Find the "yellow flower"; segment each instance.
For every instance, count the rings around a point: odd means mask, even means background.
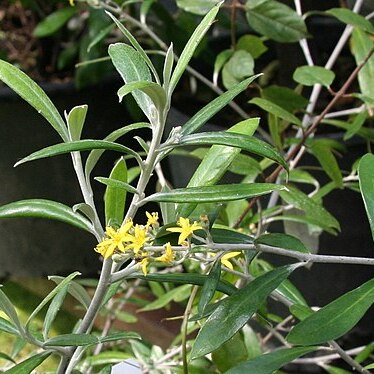
[[[158,213],[156,212],[151,212],[153,213],[146,212],[146,215],[148,219],[146,226],[158,225],[158,218],[159,220]]]
[[[188,218],[186,218],[180,217],[177,223],[180,227],[168,228],[167,231],[174,232],[178,232],[180,233],[178,241],[178,244],[181,244],[185,242],[187,238],[191,236],[193,232],[202,228],[196,221],[192,224],[190,224],[190,222]]]
[[[144,246],[147,241],[149,241],[149,237],[147,237],[147,231],[146,227],[138,225],[136,225],[134,229],[134,235],[130,234],[128,234],[124,237],[124,241],[127,241],[126,250],[131,249],[133,250],[136,255],[140,249]]]
[[[149,258],[145,257],[147,258],[143,258],[140,262],[140,265],[143,273],[146,277],[148,271],[147,267],[149,263]]]
[[[233,266],[229,259],[237,256],[241,254],[241,252],[229,252],[227,253],[221,257],[221,261],[222,265],[223,265],[228,268],[232,270],[233,270]]]
[[[75,6],[74,5],[75,0],[68,0],[71,6]]]
[[[127,234],[129,230],[132,226],[132,221],[127,221],[120,229],[116,230],[111,227],[106,227],[106,238],[96,246],[95,250],[99,253],[105,258],[111,257],[116,249],[122,252],[126,251],[125,247],[123,243]]]
[[[166,263],[171,263],[174,261],[175,257],[175,255],[170,244],[170,242],[168,242],[165,246],[165,252],[164,254],[160,256],[155,258],[155,260]]]

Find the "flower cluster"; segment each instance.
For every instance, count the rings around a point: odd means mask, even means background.
[[[96,247],[95,250],[105,258],[109,258],[116,254],[127,254],[138,261],[144,274],[147,274],[147,271],[150,261],[156,261],[168,264],[172,263],[175,259],[175,255],[169,242],[165,245],[164,253],[160,256],[156,257],[152,257],[151,253],[144,250],[144,247],[152,245],[152,241],[154,238],[154,230],[159,227],[158,218],[158,213],[150,213],[146,212],[147,220],[148,218],[146,225],[134,224],[132,220],[126,221],[120,228],[116,229],[112,227],[107,227],[105,232],[106,236]]]

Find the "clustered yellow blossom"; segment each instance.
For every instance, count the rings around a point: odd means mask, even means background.
[[[186,240],[190,238],[195,230],[202,230],[202,226],[197,223],[196,221],[191,224],[189,219],[187,218],[180,217],[176,224],[181,227],[168,228],[167,231],[174,232],[179,232],[180,234],[178,240],[178,245],[186,243]]]
[[[175,256],[170,243],[166,243],[164,253],[158,257],[152,257],[151,254],[143,250],[145,246],[152,245],[153,236],[152,231],[154,228],[159,226],[158,221],[158,213],[146,213],[148,220],[146,225],[133,224],[132,220],[126,221],[120,228],[116,229],[112,227],[106,227],[105,238],[96,246],[95,250],[105,258],[109,258],[116,254],[128,254],[137,260],[142,271],[146,275],[148,270],[148,266],[151,260],[170,264],[174,261]]]

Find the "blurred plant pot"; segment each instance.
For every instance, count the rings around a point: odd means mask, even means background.
[[[0,142],[0,173],[2,184],[0,195],[0,205],[23,199],[40,198],[54,200],[72,206],[83,201],[69,154],[40,160],[13,168],[15,162],[33,152],[61,141],[54,129],[29,105],[7,87],[1,87],[0,92]],[[96,275],[100,265],[98,256],[93,250],[95,243],[94,237],[75,228],[60,222],[47,220],[21,218],[23,219],[0,219],[0,235],[2,239],[0,245],[0,276],[38,276],[48,274],[65,273],[78,270],[87,275]],[[61,113],[77,105],[88,104],[88,112],[83,133],[84,138],[101,139],[113,130],[130,122],[130,118],[124,106],[118,104],[116,92],[122,83],[112,78],[103,81],[95,86],[77,92],[73,83],[47,84],[42,86]],[[117,154],[104,153],[104,155],[94,170],[94,175],[108,176]],[[99,207],[99,211],[103,211],[102,198],[105,186],[93,181],[96,201]]]

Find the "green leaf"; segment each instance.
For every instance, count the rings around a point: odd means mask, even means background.
[[[151,74],[142,54],[127,44],[121,43],[110,44],[108,51],[114,66],[126,84],[133,82],[146,81],[151,82],[152,80]],[[132,92],[133,97],[148,119],[152,122],[154,114],[153,114],[151,109],[153,105],[151,100],[148,95],[138,90]]]
[[[274,85],[266,87],[262,90],[261,96],[265,99],[281,107],[287,111],[290,112],[301,109],[305,108],[308,103],[308,100],[291,89],[290,88]]]
[[[172,42],[168,49],[165,57],[163,71],[163,87],[165,91],[168,91],[169,89],[170,80],[173,69],[174,59],[173,43],[172,45]]]
[[[363,199],[371,230],[373,239],[374,241],[374,155],[370,154],[366,154],[361,158],[358,169],[359,181],[360,188],[361,194]]]
[[[212,352],[212,361],[217,367],[220,372],[225,373],[231,368],[248,359],[247,349],[243,340],[243,336],[239,333],[237,333],[220,347],[216,350]]]
[[[125,189],[114,186],[110,186],[108,185],[106,189],[104,197],[105,209],[105,217],[106,225],[112,225],[109,223],[114,222],[120,224],[122,223],[124,216],[125,205],[127,192]],[[115,180],[123,183],[127,183],[127,167],[125,161],[121,158],[115,165],[111,172],[110,176],[110,180]]]
[[[209,203],[227,201],[238,200],[266,194],[270,193],[275,190],[279,191],[285,188],[279,185],[268,183],[254,183],[252,184],[239,184],[219,185],[203,187],[197,187],[181,188],[153,194],[142,200],[142,204],[152,201],[172,202],[183,203]]]
[[[116,341],[120,340],[135,339],[141,339],[140,335],[138,333],[134,332],[120,332],[118,333],[114,333],[102,338],[100,338],[100,343],[104,343]]]
[[[255,98],[251,100],[248,102],[258,106],[267,112],[272,114],[275,116],[287,121],[288,122],[301,126],[302,125],[300,120],[291,113],[274,103],[262,98]]]
[[[212,24],[219,10],[221,3],[213,7],[206,15],[196,28],[184,48],[181,54],[170,80],[169,91],[169,95],[171,95],[185,70],[189,63],[197,47],[200,43],[202,39]]]
[[[293,361],[295,359],[308,353],[316,350],[316,347],[298,347],[296,348],[287,348],[281,349],[265,354],[264,354],[244,363],[240,364],[226,372],[226,374],[240,374],[245,373],[268,374],[273,373],[274,371],[279,369],[286,364]]]
[[[88,107],[87,105],[80,105],[82,106],[77,106],[72,109],[69,113],[67,117],[68,129],[71,141],[76,141],[80,140],[82,131],[86,116]]]
[[[0,329],[1,331],[6,332],[13,335],[20,336],[20,333],[15,325],[14,325],[9,321],[8,320],[1,317],[0,318]],[[0,302],[0,310],[1,308],[1,300]],[[1,295],[0,297],[1,299]]]
[[[367,111],[363,111],[358,114],[350,125],[348,129],[344,135],[343,140],[345,141],[349,139],[357,133],[358,133],[366,121],[368,117]]]
[[[65,25],[69,19],[77,13],[76,8],[72,7],[63,7],[43,18],[41,22],[38,23],[33,31],[33,36],[40,38],[46,37],[51,35],[55,33]]]
[[[24,331],[17,314],[16,310],[11,302],[4,292],[0,289],[0,310],[2,310],[10,319],[15,325],[17,328],[19,333],[22,334],[23,332]],[[6,322],[3,322],[2,325],[6,326]],[[7,327],[11,329],[11,325],[7,325],[9,326]]]
[[[140,81],[136,82],[132,82],[128,83],[123,86],[118,90],[117,94],[121,103],[124,97],[135,90],[139,90],[145,93],[152,101],[155,106],[160,112],[165,109],[166,103],[166,99],[167,101],[165,90],[159,85],[153,82],[145,81]]]
[[[11,362],[15,364],[16,364],[16,363],[13,358],[8,355],[4,353],[0,352],[0,359],[6,360]]]
[[[229,147],[217,145],[213,145],[205,155],[203,159],[189,181],[187,187],[211,186],[218,182],[228,169],[235,158],[240,152],[240,148]],[[259,118],[250,118],[252,119],[243,120],[226,131],[228,132],[242,134],[252,136],[255,132],[259,124]],[[177,207],[178,215],[184,217],[188,216],[196,205],[185,205]]]
[[[123,34],[130,42],[135,49],[141,57],[143,61],[147,64],[148,67],[152,72],[155,78],[156,82],[160,83],[160,82],[157,71],[148,56],[143,49],[136,39],[130,32],[115,16],[108,12],[107,13],[112,19]],[[146,71],[143,66],[142,68],[144,73]]]
[[[68,131],[64,122],[58,111],[47,95],[45,93],[35,82],[19,69],[4,61],[0,60],[0,79],[33,107],[47,120],[58,133],[64,141],[68,141],[69,138]]]
[[[199,300],[198,307],[198,311],[199,315],[203,314],[205,308],[211,300],[213,296],[216,291],[218,283],[220,279],[221,273],[221,261],[217,260],[213,265],[209,273],[203,286]]]
[[[43,327],[43,337],[46,341],[48,339],[48,335],[53,322],[56,318],[57,314],[61,307],[65,299],[67,292],[68,288],[68,284],[61,289],[59,291],[54,297],[51,302],[44,318]]]
[[[94,230],[92,224],[88,220],[78,213],[74,212],[71,208],[63,204],[49,200],[39,199],[30,199],[28,200],[23,200],[7,204],[0,207],[0,219],[7,218],[30,217],[34,217],[43,218],[61,221],[94,234]]]
[[[302,295],[298,289],[292,284],[290,280],[286,279],[277,287],[276,291],[285,298],[289,300],[292,304],[299,304],[307,306],[307,303]],[[271,271],[274,267],[269,263],[267,261],[256,258],[250,264],[250,269],[253,276],[257,277],[267,272]]]
[[[283,200],[285,200],[288,204],[292,204],[296,208],[304,211],[307,218],[309,218],[321,227],[326,227],[330,228],[334,230],[339,230],[340,228],[339,222],[321,205],[316,202],[305,194],[292,186],[287,186],[289,190],[281,190],[280,194]]]
[[[125,190],[124,191],[130,192],[134,194],[136,194],[139,192],[134,187],[127,183],[121,181],[117,179],[108,178],[104,177],[95,177],[94,179],[103,184],[113,188]]]
[[[326,173],[336,185],[339,188],[343,188],[343,178],[341,170],[335,157],[332,151],[331,152],[331,147],[322,140],[313,140],[311,148],[312,153],[316,157],[323,169]]]
[[[119,138],[123,136],[127,133],[131,131],[136,130],[143,128],[148,128],[151,126],[147,123],[143,122],[138,122],[140,123],[135,123],[121,128],[114,131],[103,139],[106,141],[115,141]],[[86,180],[88,181],[91,173],[104,151],[100,149],[95,149],[90,152],[87,159],[85,167],[85,172]]]
[[[247,10],[246,14],[249,25],[260,34],[279,42],[283,42],[287,43],[296,42],[303,38],[307,37],[307,29],[302,17],[297,14],[293,9],[277,1],[271,0],[262,0],[260,1],[248,1],[245,6]]]
[[[233,336],[237,332],[242,328],[265,301],[269,294],[278,287],[280,283],[288,277],[295,268],[295,264],[278,268],[263,275],[255,279],[247,285],[224,300],[211,315],[201,329],[195,341],[191,354],[191,358],[196,358],[212,352]]]
[[[79,301],[82,306],[87,310],[89,306],[91,303],[91,298],[84,287],[78,283],[72,280],[69,284],[68,287],[68,293],[72,295],[77,301]],[[56,284],[60,284],[66,278],[59,276],[49,276],[48,279],[56,283]]]
[[[361,92],[363,96],[363,101],[367,103],[368,106],[372,106],[372,99],[374,96],[374,57],[372,56],[361,69],[358,74],[358,80]],[[361,64],[374,46],[374,42],[369,35],[360,29],[354,28],[352,33],[351,40],[351,49],[356,61],[357,65]]]
[[[176,297],[177,299],[182,300],[188,297],[191,291],[191,286],[190,284],[186,284],[181,286],[173,288],[172,290],[162,295],[154,301],[149,303],[144,307],[139,310],[141,312],[155,310],[162,308],[169,304],[171,301],[175,301]]]
[[[270,246],[282,248],[299,252],[304,253],[309,253],[309,251],[301,241],[297,238],[293,236],[281,233],[272,233],[268,234],[264,234],[257,238],[254,243],[257,244],[264,244]]]
[[[305,319],[295,326],[287,336],[287,341],[293,344],[304,345],[308,345],[321,344],[338,338],[342,336],[354,327],[374,302],[374,278],[355,289],[345,294],[319,310]]]
[[[297,67],[293,75],[293,79],[297,82],[303,85],[308,86],[312,86],[316,84],[321,84],[322,86],[329,87],[332,83],[335,77],[335,73],[328,69],[318,66],[301,66]]]
[[[254,137],[226,132],[204,132],[196,134],[183,136],[175,146],[195,145],[198,146],[214,144],[241,148],[241,149],[272,160],[278,163],[288,170],[288,165],[281,155],[271,146],[267,143]]]
[[[200,110],[191,118],[186,122],[182,128],[182,134],[187,135],[191,134],[195,132],[200,128],[211,118],[217,113],[225,106],[231,102],[236,96],[245,90],[248,86],[250,84],[262,74],[257,74],[241,82],[215,99],[210,102]]]
[[[305,319],[314,313],[313,309],[305,305],[295,304],[291,305],[290,305],[289,309],[292,314],[293,315],[298,319],[301,321]]]
[[[221,1],[218,0],[176,0],[177,6],[182,9],[188,12],[199,15],[204,15],[216,5]]]
[[[165,274],[157,273],[155,274],[149,274],[146,276],[140,274],[134,275],[130,275],[129,278],[136,278],[145,280],[149,281],[164,282],[179,284],[191,284],[200,286],[204,286],[207,276],[208,275],[197,274],[199,273],[173,274]],[[227,281],[221,280],[217,286],[217,291],[230,295],[236,291],[236,287]]]
[[[326,11],[326,13],[335,17],[344,23],[349,24],[353,26],[361,29],[369,33],[374,33],[374,27],[370,21],[361,15],[354,12],[347,8],[333,8]]]
[[[101,340],[97,337],[92,335],[84,334],[61,334],[61,335],[53,337],[49,339],[44,342],[43,347],[64,346],[86,346],[98,344]]]
[[[223,84],[226,89],[230,89],[240,82],[245,78],[250,76],[254,74],[254,60],[250,53],[243,50],[236,50],[233,54],[225,64],[222,70],[222,78]]]
[[[5,373],[10,374],[25,374],[32,373],[35,368],[37,367],[47,359],[51,354],[51,352],[43,352],[38,354],[34,355],[18,364],[7,370]]]
[[[86,151],[90,150],[97,149],[109,150],[132,155],[137,159],[139,158],[136,152],[129,148],[118,143],[108,141],[104,140],[97,140],[85,139],[87,140],[82,140],[63,143],[56,144],[42,149],[33,153],[17,162],[15,166],[31,161],[77,151]]]
[[[221,51],[216,57],[214,64],[213,81],[216,86],[218,82],[219,73],[224,65],[231,57],[234,53],[235,52],[231,49],[228,49]]]
[[[68,276],[51,291],[40,303],[34,310],[29,317],[26,322],[25,326],[26,330],[29,330],[29,326],[31,322],[35,317],[44,307],[51,300],[66,286],[70,283],[72,279],[73,279],[77,276],[82,274],[78,272],[74,272]]]
[[[239,50],[243,50],[247,52],[255,59],[259,58],[262,54],[266,52],[268,49],[261,38],[255,35],[253,35],[247,34],[249,35],[244,35],[239,38],[236,45],[236,49]]]
[[[100,352],[98,355],[92,356],[87,357],[86,359],[89,365],[94,367],[101,366],[107,364],[114,364],[122,362],[127,359],[132,357],[130,353],[128,353],[121,351],[113,350],[108,351]]]

